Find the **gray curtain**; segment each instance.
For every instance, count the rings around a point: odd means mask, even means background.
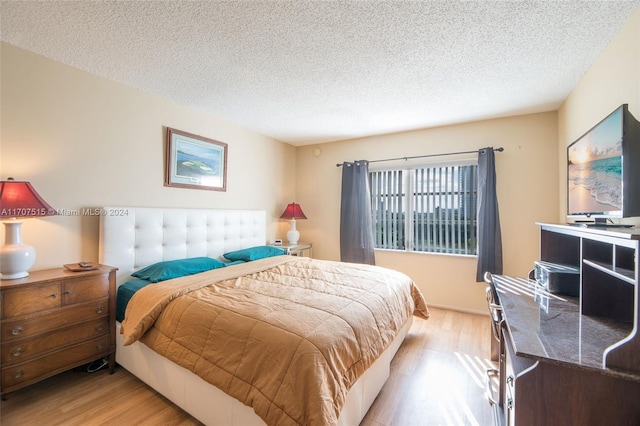
[[[503,263],[501,233],[498,204],[496,189],[495,156],[493,148],[489,147],[479,150],[478,159],[478,229],[477,282],[484,282],[484,275],[486,271],[496,274],[503,274]]]
[[[374,265],[375,261],[371,203],[368,169],[368,162],[363,160],[351,163],[345,162],[342,166],[342,181],[340,227],[340,247],[341,261],[346,262],[369,264]]]

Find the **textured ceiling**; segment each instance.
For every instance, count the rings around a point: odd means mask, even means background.
[[[322,142],[557,109],[595,59],[638,6],[640,1],[520,1],[498,2],[468,1],[155,1],[1,1],[1,40],[84,70],[200,110],[293,145]]]

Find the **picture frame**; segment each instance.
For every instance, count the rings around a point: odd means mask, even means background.
[[[217,191],[226,191],[227,159],[228,145],[222,142],[190,133],[167,127],[165,157],[165,186]]]

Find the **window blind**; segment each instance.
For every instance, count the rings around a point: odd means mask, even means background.
[[[398,170],[378,170],[370,172],[373,221],[375,248],[386,249],[469,255],[475,255],[477,251],[476,213],[477,203],[477,164],[465,165],[444,165]]]

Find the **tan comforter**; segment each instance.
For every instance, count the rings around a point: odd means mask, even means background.
[[[349,388],[385,349],[412,314],[428,317],[428,311],[422,296],[412,281],[401,273],[383,268],[286,256],[278,256],[150,285],[137,292],[128,304],[122,328],[126,344],[140,340],[162,355],[193,372],[230,395],[253,407],[255,412],[269,425],[335,425]]]

